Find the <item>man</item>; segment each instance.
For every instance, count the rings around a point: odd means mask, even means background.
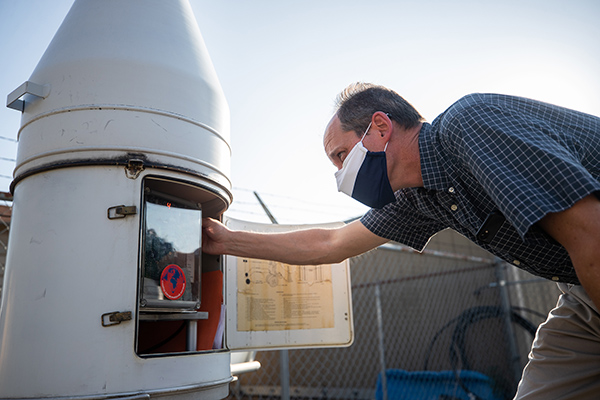
[[[328,125],[324,137],[325,152],[338,169],[336,176],[339,189],[373,208],[360,220],[337,229],[321,229],[275,234],[232,232],[214,220],[204,221],[204,252],[226,254],[276,260],[292,264],[316,264],[337,262],[362,253],[391,240],[422,250],[433,234],[449,226],[499,257],[529,272],[557,282],[563,293],[556,308],[538,331],[516,398],[522,399],[597,398],[600,394],[600,212],[600,118],[528,99],[492,94],[473,94],[459,100],[430,124],[426,123],[415,109],[396,93],[383,87],[367,84],[354,84],[339,95],[337,111]]]

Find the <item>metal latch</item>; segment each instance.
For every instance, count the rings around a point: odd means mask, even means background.
[[[137,207],[135,206],[130,206],[120,205],[118,206],[110,207],[107,211],[107,215],[108,219],[115,219],[124,218],[129,215],[133,215],[137,214]]]
[[[114,312],[103,314],[101,318],[102,326],[106,327],[119,324],[122,322],[132,320],[132,311],[125,311],[123,312]]]
[[[144,169],[144,164],[143,160],[139,159],[129,159],[127,164],[125,168],[125,173],[128,179],[136,179]]]

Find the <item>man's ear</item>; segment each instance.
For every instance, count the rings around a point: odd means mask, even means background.
[[[393,124],[391,120],[385,112],[378,111],[373,114],[372,119],[372,127],[377,131],[379,136],[387,142],[389,140],[391,133],[393,129]]]

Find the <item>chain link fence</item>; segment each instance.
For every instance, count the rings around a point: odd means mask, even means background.
[[[351,260],[352,293],[355,339],[351,347],[343,348],[257,352],[256,359],[262,366],[258,371],[241,375],[231,384],[229,399],[257,400],[262,399],[426,399],[510,399],[514,395],[536,329],[556,302],[559,292],[555,284],[535,277],[495,258],[453,231],[447,230],[436,235],[422,254],[400,245],[389,244]],[[3,277],[11,207],[11,202],[4,198],[0,207],[0,279]]]
[[[2,292],[2,283],[4,276],[9,233],[10,227],[10,220],[12,209],[12,195],[5,193],[0,193],[0,297]]]
[[[256,358],[263,366],[256,372],[241,375],[231,386],[230,399],[376,399],[509,399],[513,397],[536,329],[556,302],[559,292],[555,284],[532,276],[496,259],[454,232],[447,230],[436,235],[422,254],[400,245],[386,245],[351,260],[352,290],[355,336],[352,346],[345,348],[257,352]]]

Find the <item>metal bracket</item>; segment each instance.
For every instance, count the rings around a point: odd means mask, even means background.
[[[132,320],[132,311],[126,311],[122,312],[114,312],[102,314],[101,321],[103,327],[107,327],[119,324],[122,322]]]
[[[107,215],[108,219],[117,219],[124,218],[129,215],[133,215],[137,214],[137,206],[130,206],[120,205],[118,206],[114,206],[107,209]]]
[[[144,169],[144,164],[143,160],[139,159],[130,159],[127,164],[125,168],[125,171],[127,178],[134,179],[136,179]]]
[[[26,94],[30,94],[37,97],[44,99],[49,96],[50,90],[50,84],[42,85],[38,84],[28,81],[26,81],[16,89],[10,93],[7,97],[7,107],[23,112],[25,107],[25,101],[19,99]]]

